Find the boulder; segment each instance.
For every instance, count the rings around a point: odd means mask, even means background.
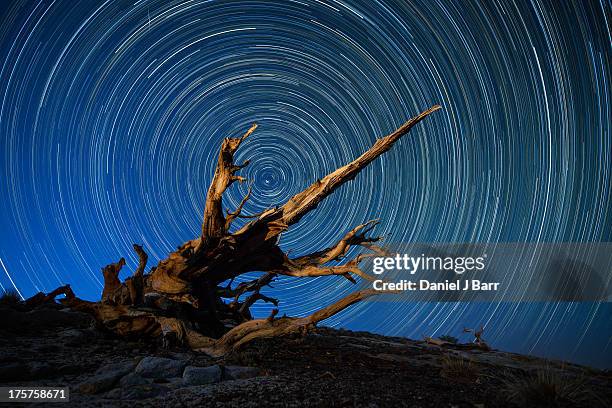
[[[156,379],[175,377],[180,377],[187,363],[184,361],[180,361],[172,359],[159,357],[150,357],[145,357],[136,365],[135,373],[140,375],[142,377]]]
[[[183,383],[186,385],[202,385],[216,383],[221,381],[222,373],[220,366],[216,365],[205,367],[199,367],[189,366],[184,370],[183,377]]]

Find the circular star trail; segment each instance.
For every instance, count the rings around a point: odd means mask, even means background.
[[[252,160],[241,174],[253,181],[253,195],[244,210],[252,214],[282,203],[317,179],[355,157],[410,117],[436,103],[444,106],[391,150],[282,236],[281,246],[295,256],[324,248],[352,227],[375,217],[382,221],[377,231],[391,242],[521,242],[610,241],[612,237],[611,193],[612,143],[610,2],[496,1],[342,1],[338,0],[174,1],[81,1],[4,1],[0,29],[0,182],[1,194],[0,283],[3,288],[17,288],[24,297],[69,282],[81,297],[96,299],[102,286],[100,268],[124,255],[128,260],[125,275],[138,263],[130,244],[143,243],[152,264],[199,231],[204,201],[222,138],[241,135],[255,121],[260,127],[240,148],[236,161]],[[486,339],[497,347],[567,358],[599,365],[612,365],[596,356],[610,354],[610,304],[382,304],[362,303],[329,320],[326,324],[407,336],[455,334],[465,326],[486,325]],[[303,279],[280,279],[269,294],[280,297],[282,313],[304,315],[354,290],[349,282],[332,278]],[[233,186],[225,196],[225,206],[233,210],[247,190],[246,184]],[[266,314],[269,306],[257,304],[256,314]]]

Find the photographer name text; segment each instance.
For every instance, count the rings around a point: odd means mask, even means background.
[[[375,290],[384,291],[497,291],[500,284],[499,282],[482,282],[479,280],[466,280],[462,283],[460,280],[452,281],[445,280],[444,282],[433,282],[423,279],[417,281],[407,280],[403,280],[396,282],[386,282],[380,279],[373,281],[372,285]]]

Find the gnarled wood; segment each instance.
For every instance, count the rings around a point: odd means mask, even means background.
[[[252,184],[250,184],[247,193],[241,201],[235,211],[231,212],[228,209],[227,214],[225,221],[225,230],[226,232],[230,230],[231,225],[234,220],[242,215],[241,213],[244,206],[250,197],[252,192]]]
[[[220,149],[216,170],[207,194],[200,236],[183,244],[153,268],[149,274],[144,273],[148,258],[141,246],[133,245],[141,261],[134,275],[121,284],[118,277],[125,259],[103,268],[104,286],[101,302],[88,302],[72,296],[62,300],[66,305],[92,314],[101,325],[122,336],[147,336],[162,337],[165,345],[183,342],[214,355],[225,354],[255,339],[304,332],[321,321],[359,301],[380,292],[372,290],[358,291],[305,318],[275,317],[277,308],[269,318],[252,320],[250,307],[259,300],[278,305],[278,301],[261,292],[276,276],[311,277],[338,275],[355,282],[355,278],[373,279],[358,266],[366,256],[386,255],[384,249],[374,244],[381,238],[368,235],[379,222],[375,219],[353,228],[331,247],[292,259],[278,247],[279,236],[343,184],[352,179],[365,167],[388,150],[418,123],[440,107],[434,106],[406,122],[394,132],[376,141],[372,147],[351,162],[320,179],[282,205],[264,211],[233,234],[229,232],[232,222],[238,217],[243,217],[242,211],[251,194],[251,188],[234,211],[223,212],[223,194],[233,182],[245,180],[237,172],[248,164],[234,165],[234,155],[243,141],[257,128],[254,124],[241,138],[225,138]],[[266,272],[258,278],[232,286],[235,278],[246,272]],[[372,254],[358,254],[352,259],[344,260],[351,248],[358,246],[370,250]],[[227,332],[227,325],[235,326]]]
[[[65,299],[74,299],[75,295],[70,286],[71,285],[66,285],[59,287],[46,294],[42,292],[39,292],[33,296],[25,300],[24,302],[27,306],[31,307],[35,307],[46,303],[53,302],[56,298],[58,296],[63,294],[65,297]]]
[[[218,159],[217,167],[207,194],[202,226],[202,245],[205,247],[217,239],[221,238],[227,232],[225,219],[222,208],[222,197],[224,192],[233,182],[238,181],[242,182],[244,178],[234,174],[239,170],[248,165],[248,161],[240,165],[235,165],[233,161],[233,157],[240,144],[258,127],[254,123],[249,130],[240,138],[225,138],[222,144]]]
[[[139,258],[139,264],[133,276],[127,279],[126,283],[129,293],[130,303],[133,305],[138,305],[144,303],[144,271],[149,257],[140,245],[134,244],[133,247]]]
[[[102,272],[104,280],[104,286],[101,299],[102,302],[115,302],[115,296],[116,292],[120,290],[122,286],[118,276],[120,271],[125,264],[125,259],[121,258],[118,262],[110,264],[102,268]]]
[[[298,333],[305,333],[314,327],[317,323],[334,315],[355,303],[374,295],[381,293],[372,289],[359,291],[351,294],[309,316],[302,318],[283,317],[278,319],[274,318],[276,312],[266,319],[258,319],[245,322],[231,330],[218,340],[207,346],[203,346],[200,350],[212,356],[221,356],[238,349],[248,343],[256,339],[267,338]]]
[[[376,141],[373,146],[353,161],[329,174],[294,196],[283,205],[264,212],[255,220],[247,224],[231,235],[227,235],[226,231],[217,233],[217,236],[223,236],[214,248],[210,248],[205,264],[198,261],[188,268],[183,268],[170,272],[170,275],[190,282],[206,275],[204,279],[220,282],[250,271],[261,270],[261,258],[257,255],[263,252],[276,252],[274,247],[280,234],[287,230],[289,226],[297,222],[306,214],[317,207],[319,203],[343,184],[351,180],[364,168],[374,160],[389,150],[401,137],[405,135],[418,123],[432,113],[438,110],[441,106],[436,105],[409,120],[394,132]],[[227,268],[228,262],[233,267]]]

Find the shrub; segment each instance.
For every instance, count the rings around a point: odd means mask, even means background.
[[[456,337],[449,335],[442,335],[444,336],[440,336],[439,339],[445,341],[449,343],[456,344],[458,343],[458,339]]]
[[[536,371],[535,373],[518,375],[507,374],[504,380],[504,389],[509,401],[521,406],[544,407],[552,407],[574,405],[584,405],[589,406],[589,402],[594,398],[594,394],[587,388],[583,377],[579,377],[563,374],[558,370],[550,367],[546,367]]]
[[[9,290],[4,290],[1,296],[0,297],[0,305],[13,305],[18,304],[21,300],[19,293],[15,290],[7,289]]]

